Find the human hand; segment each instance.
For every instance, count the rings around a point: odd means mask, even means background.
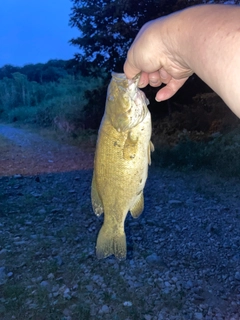
[[[130,48],[124,66],[124,72],[128,78],[132,78],[137,74],[141,72],[139,83],[139,87],[142,88],[149,84],[154,87],[158,87],[162,84],[167,84],[157,92],[155,99],[158,101],[162,101],[171,98],[186,81],[193,72],[180,53],[179,46],[181,45],[181,41],[179,41],[180,31],[175,22],[175,14],[169,16],[157,19],[149,22],[142,27]]]

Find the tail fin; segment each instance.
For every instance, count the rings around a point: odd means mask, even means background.
[[[123,260],[126,258],[126,238],[124,230],[122,231],[124,232],[116,232],[116,230],[109,230],[103,223],[103,225],[99,232],[97,240],[96,250],[96,254],[98,259],[102,259],[114,254],[118,260]]]

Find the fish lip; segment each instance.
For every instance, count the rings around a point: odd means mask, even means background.
[[[117,79],[122,80],[127,79],[126,75],[123,73],[112,72],[111,75],[111,76],[117,80]]]
[[[118,82],[119,81],[127,80],[129,85],[133,83],[137,84],[136,85],[137,88],[138,84],[140,77],[141,72],[139,73],[131,79],[127,78],[125,74],[126,73],[118,73],[113,71],[111,74],[112,78],[116,81]]]

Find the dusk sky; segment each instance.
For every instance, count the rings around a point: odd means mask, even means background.
[[[22,66],[29,63],[44,63],[51,59],[71,59],[76,51],[78,53],[78,48],[69,44],[69,40],[79,35],[79,31],[75,28],[72,28],[68,25],[69,21],[69,15],[71,11],[72,3],[70,0],[43,0],[39,1],[31,0],[0,0],[0,67],[6,64],[11,64],[17,66]]]

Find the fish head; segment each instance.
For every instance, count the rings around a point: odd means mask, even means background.
[[[106,112],[109,117],[111,122],[113,126],[117,131],[122,132],[126,131],[134,127],[143,121],[148,112],[147,106],[149,102],[145,95],[138,87],[138,83],[140,76],[140,74],[132,79],[127,79],[124,73],[117,73],[113,72],[111,81],[108,88],[106,106]]]

